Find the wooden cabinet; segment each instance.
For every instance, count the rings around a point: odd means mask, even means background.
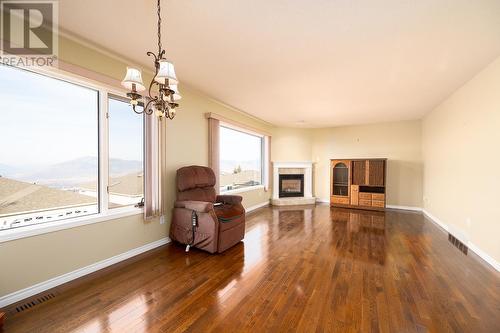
[[[336,160],[332,159],[330,163],[331,174],[330,199],[331,206],[349,207],[362,209],[383,210],[386,204],[386,186],[385,188],[387,170],[386,165],[387,159],[348,159]]]

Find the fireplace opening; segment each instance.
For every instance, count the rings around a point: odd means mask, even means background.
[[[279,174],[279,197],[304,197],[304,174]]]

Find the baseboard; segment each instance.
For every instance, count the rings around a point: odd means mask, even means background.
[[[465,245],[478,256],[495,269],[496,271],[500,272],[500,263],[493,258],[470,241],[466,241]],[[428,217],[429,220],[437,225],[442,228],[445,232],[450,233],[450,227],[446,224],[434,216],[424,209],[423,211],[424,215]]]
[[[386,205],[386,208],[390,209],[403,210],[414,211],[421,212],[422,210],[422,208],[421,207],[411,206],[391,205]]]
[[[316,198],[316,202],[319,203],[328,203],[328,204],[330,203],[330,199],[318,198]]]
[[[471,250],[477,255],[485,261],[495,269],[496,269],[496,271],[500,272],[500,263],[483,251],[481,249],[471,242],[468,242],[467,247],[468,245],[469,250]]]
[[[430,220],[446,232],[450,231],[449,230],[449,227],[443,222],[436,217],[434,216],[424,209],[422,211],[424,215],[428,217],[429,219]]]
[[[260,203],[256,205],[246,208],[246,213],[249,213],[255,210],[263,207],[268,206],[270,205],[270,201],[266,201],[261,203]]]
[[[40,293],[47,290],[58,286],[81,277],[102,269],[140,254],[171,242],[170,238],[166,237],[156,241],[128,251],[98,262],[92,264],[87,266],[45,281],[12,293],[0,297],[0,308],[1,308]]]

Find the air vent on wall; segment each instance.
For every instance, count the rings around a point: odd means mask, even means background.
[[[52,293],[48,293],[48,294],[38,297],[35,299],[29,300],[26,302],[20,305],[16,306],[15,310],[18,312],[22,312],[29,309],[33,308],[33,307],[49,300],[55,297],[56,296]]]
[[[467,255],[468,251],[468,247],[458,239],[451,234],[449,232],[448,239],[449,241],[463,253],[466,255]]]

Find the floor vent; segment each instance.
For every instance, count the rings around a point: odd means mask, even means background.
[[[32,308],[35,306],[47,301],[55,297],[55,296],[52,292],[48,294],[44,295],[28,301],[25,303],[18,306],[17,305],[15,309],[18,313]]]
[[[463,243],[451,234],[449,232],[448,236],[448,240],[463,253],[466,255],[468,254],[468,247]]]

